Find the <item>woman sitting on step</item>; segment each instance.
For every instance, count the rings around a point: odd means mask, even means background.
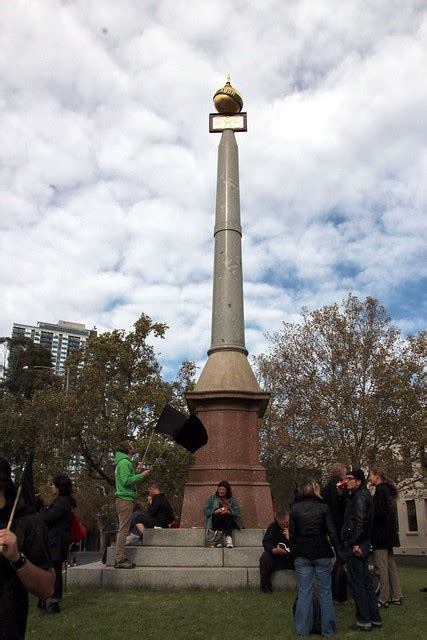
[[[205,527],[207,529],[223,532],[221,539],[216,545],[218,547],[226,546],[228,548],[233,548],[232,529],[239,528],[240,509],[236,500],[232,495],[232,491],[230,485],[225,479],[218,483],[217,491],[207,498],[204,509],[204,514],[206,518]]]

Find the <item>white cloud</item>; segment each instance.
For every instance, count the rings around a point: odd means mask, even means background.
[[[203,363],[210,335],[217,136],[209,136],[207,122],[214,91],[223,83],[227,71],[243,95],[249,119],[248,134],[239,134],[247,339],[250,352],[260,352],[265,346],[264,332],[278,329],[282,320],[295,321],[303,304],[311,308],[342,299],[349,292],[378,296],[386,306],[390,304],[401,328],[412,331],[426,323],[418,294],[425,272],[427,135],[424,123],[427,101],[427,87],[421,75],[427,64],[427,9],[419,0],[338,1],[268,0],[261,4],[239,0],[228,2],[107,0],[101,3],[17,0],[0,8],[2,38],[0,115],[3,123],[0,150],[0,292],[3,300],[0,333],[8,335],[13,322],[72,320],[102,329],[130,328],[142,311],[170,325],[166,340],[157,344],[167,375],[172,375],[178,361],[191,358]]]

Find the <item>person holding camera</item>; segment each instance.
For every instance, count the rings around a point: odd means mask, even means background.
[[[273,593],[271,579],[272,573],[279,570],[293,570],[293,561],[290,554],[289,539],[289,514],[285,511],[275,513],[275,519],[268,527],[264,535],[262,542],[264,551],[259,560],[260,578],[260,588],[263,593]]]

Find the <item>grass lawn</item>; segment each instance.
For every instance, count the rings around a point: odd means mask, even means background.
[[[65,596],[61,615],[42,616],[35,606],[35,599],[31,598],[27,637],[39,640],[84,640],[88,639],[113,640],[126,638],[186,640],[208,638],[214,640],[254,640],[295,638],[292,610],[292,606],[295,596],[294,592],[276,592],[270,595],[262,594],[256,590],[245,589],[225,591],[165,591],[134,589],[113,590],[78,588],[70,587]],[[404,605],[400,607],[389,607],[383,614],[383,628],[372,632],[376,640],[425,640],[427,636],[427,593],[420,592],[420,588],[427,586],[427,571],[415,569],[400,569],[400,574],[404,596]],[[351,601],[337,608],[338,639],[350,640],[361,637],[361,633],[348,630],[348,626],[354,623],[354,605]]]

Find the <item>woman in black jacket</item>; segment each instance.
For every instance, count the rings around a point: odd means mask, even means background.
[[[397,605],[402,605],[402,591],[393,553],[393,547],[400,547],[397,525],[396,500],[398,493],[396,486],[387,478],[385,472],[381,468],[372,467],[369,474],[369,480],[375,488],[375,493],[373,497],[374,512],[371,539],[375,570],[380,582],[380,592],[378,598],[379,607],[387,607],[389,603]]]
[[[290,524],[289,528],[291,552],[295,559],[295,570],[298,582],[298,596],[295,614],[296,636],[308,636],[311,630],[313,615],[313,583],[315,577],[318,588],[321,612],[321,626],[322,636],[329,637],[335,636],[336,624],[335,613],[332,599],[331,582],[332,561],[334,554],[328,536],[337,552],[339,548],[339,543],[328,506],[324,502],[320,494],[320,488],[317,482],[313,480],[307,480],[301,485],[299,501],[293,504],[290,513]]]
[[[62,565],[67,559],[70,545],[71,517],[72,508],[76,508],[76,503],[72,496],[72,484],[70,478],[64,475],[59,475],[54,477],[51,489],[55,498],[51,505],[42,509],[40,513],[48,528],[48,535],[51,554],[56,578],[53,596],[45,613],[60,613],[60,608],[59,604],[62,598],[63,585],[62,576]],[[39,608],[45,608],[45,606],[39,602]]]

